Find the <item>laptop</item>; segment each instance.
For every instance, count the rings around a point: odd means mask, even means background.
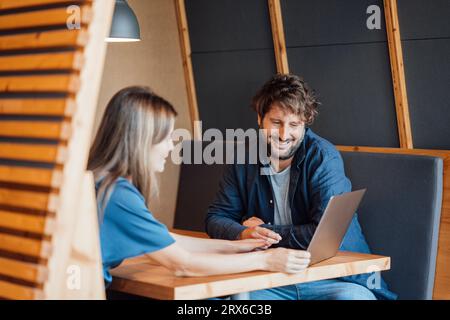
[[[362,189],[360,190],[354,191],[331,197],[328,204],[310,243],[307,250],[311,255],[311,260],[310,265],[312,265],[332,257],[336,255],[349,226],[352,220],[353,216],[359,205],[367,189]]]

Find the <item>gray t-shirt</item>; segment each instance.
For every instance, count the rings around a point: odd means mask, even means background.
[[[271,168],[273,174],[269,175],[274,195],[274,225],[292,225],[291,209],[289,204],[288,197],[289,186],[290,178],[290,166],[281,171],[277,173]]]

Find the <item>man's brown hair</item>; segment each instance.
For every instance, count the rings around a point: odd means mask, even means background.
[[[257,112],[261,119],[263,119],[265,114],[270,111],[271,107],[275,104],[284,109],[301,116],[306,125],[311,125],[318,113],[318,106],[320,103],[317,99],[314,92],[303,79],[295,75],[289,74],[276,74],[267,82],[263,86],[252,99],[252,108]]]

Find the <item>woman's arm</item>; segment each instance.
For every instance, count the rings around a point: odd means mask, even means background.
[[[290,273],[294,273],[304,270],[310,262],[310,253],[303,251],[281,248],[245,253],[235,254],[200,253],[196,252],[189,252],[176,243],[175,243],[163,249],[149,254],[147,254],[151,259],[174,271],[177,276],[205,276],[237,273],[258,270],[276,271]]]
[[[204,239],[181,235],[174,233],[170,233],[171,235],[181,247],[190,252],[209,253],[218,253],[227,254],[249,252],[259,248],[266,248],[274,243],[259,239],[252,239],[236,241],[223,240],[211,239]]]

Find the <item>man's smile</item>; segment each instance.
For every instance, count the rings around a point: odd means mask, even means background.
[[[277,139],[273,139],[272,137],[271,142],[273,146],[274,147],[280,150],[286,150],[290,148],[292,144],[292,139],[287,140],[282,142]]]

